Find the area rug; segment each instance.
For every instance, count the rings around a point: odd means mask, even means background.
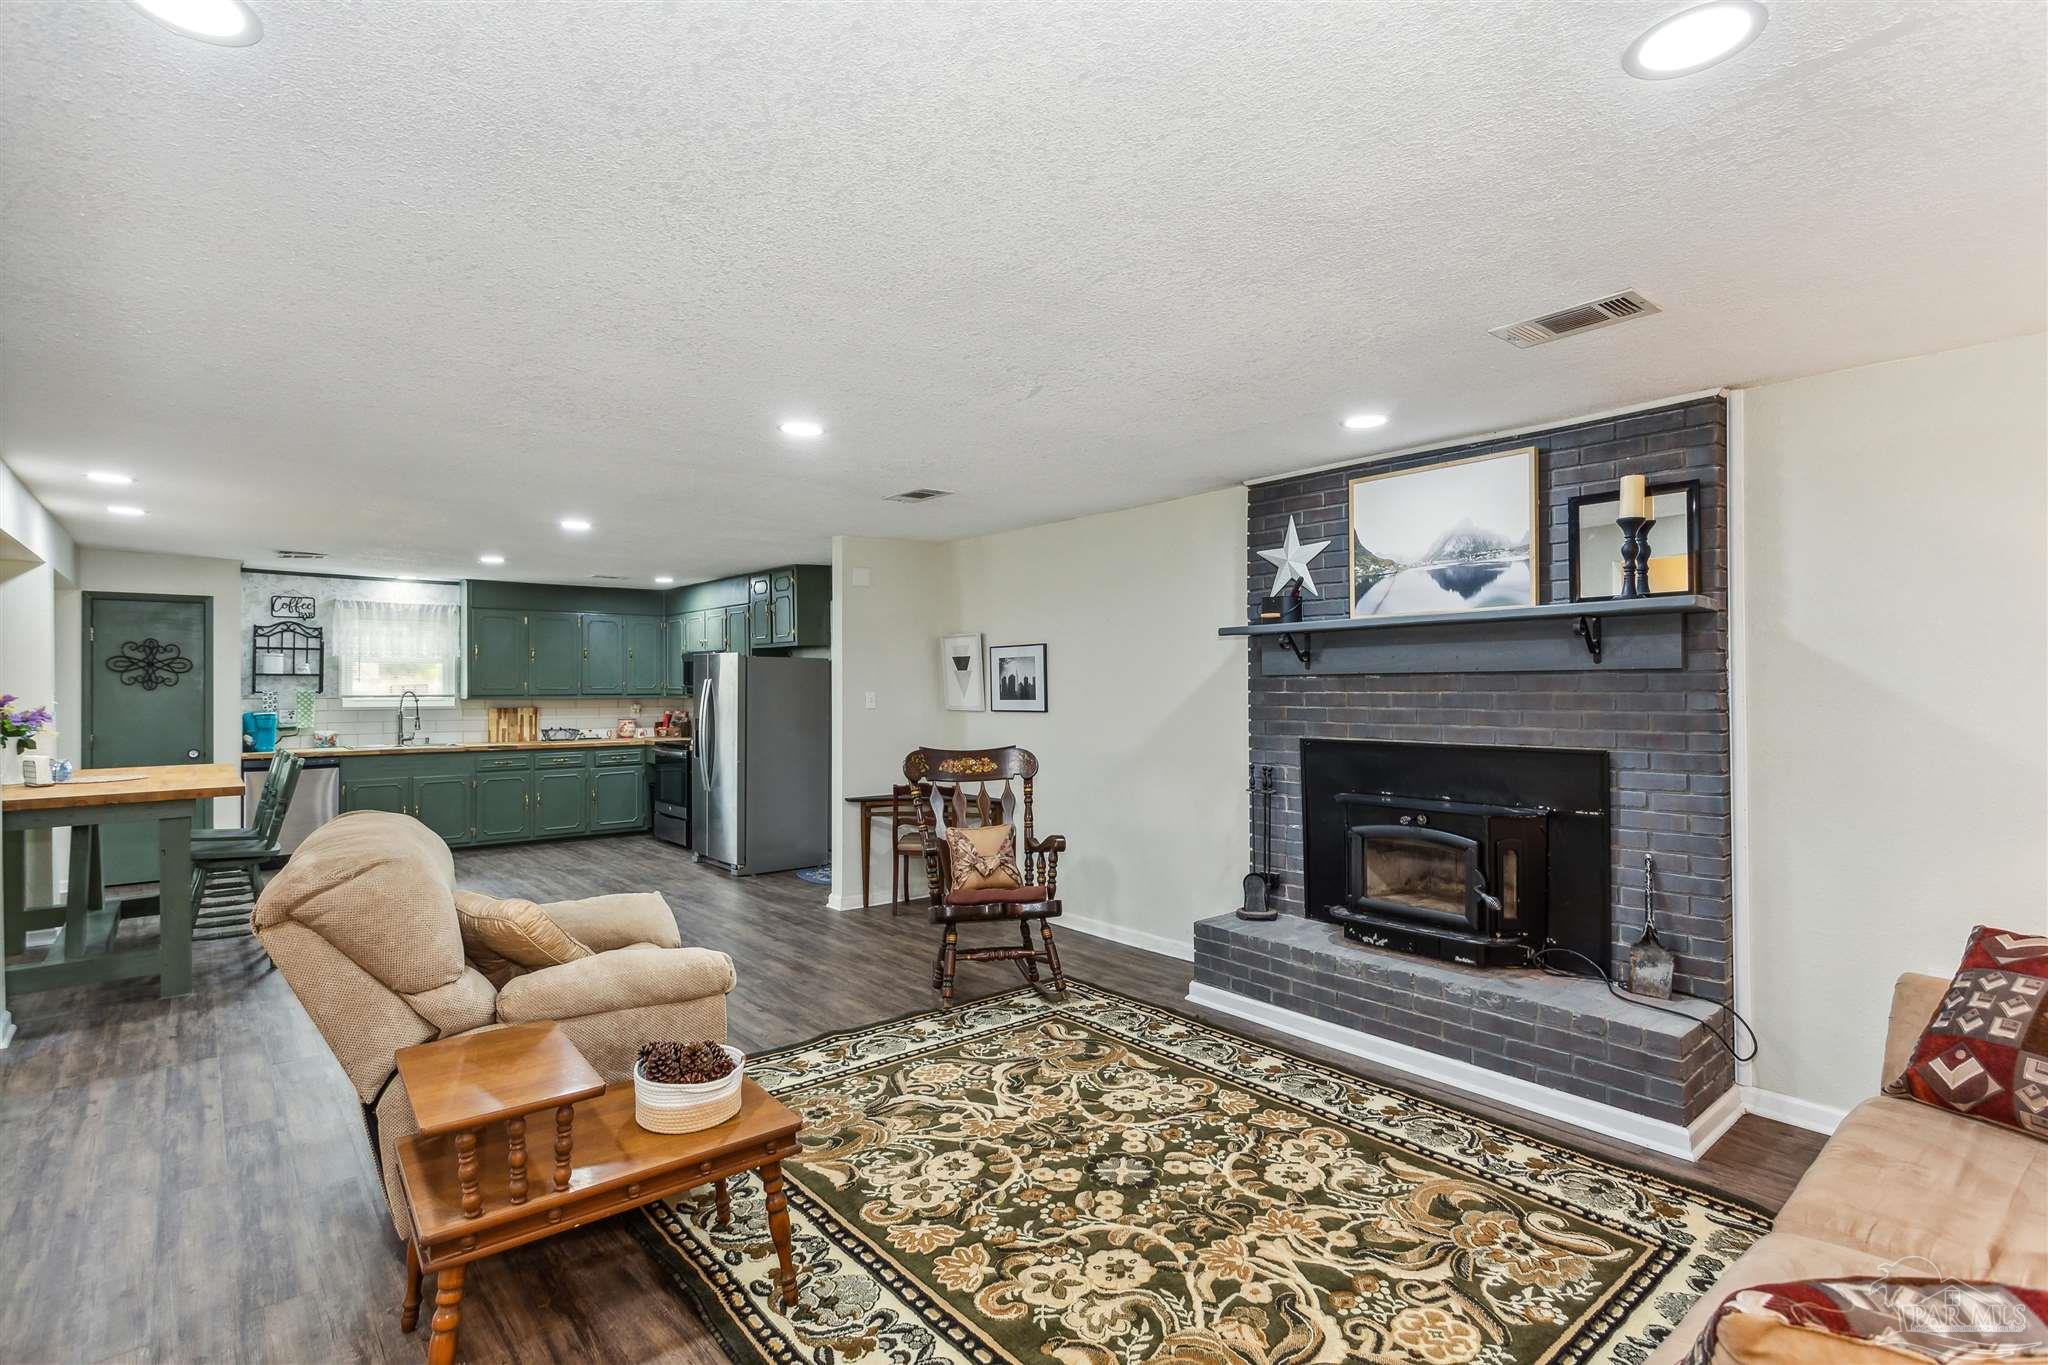
[[[785,1165],[801,1289],[796,1308],[780,1309],[758,1181],[735,1188],[731,1226],[717,1230],[708,1198],[652,1205],[636,1229],[738,1362],[1055,1362],[1059,1364],[1290,1365],[1351,1360],[1443,1365],[1640,1360],[1771,1220],[1731,1201],[1557,1145],[1106,990],[1075,984],[1062,1004],[1028,990],[845,1032],[749,1059],[749,1072],[803,1115],[803,1158]]]

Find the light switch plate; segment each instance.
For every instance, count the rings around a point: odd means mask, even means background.
[[[876,709],[877,703],[877,695],[875,691],[869,690],[864,693],[864,701],[866,709]]]

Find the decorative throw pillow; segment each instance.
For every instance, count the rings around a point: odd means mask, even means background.
[[[2003,1285],[1938,1279],[1876,1277],[1777,1283],[1736,1290],[1720,1304],[1686,1359],[1686,1365],[1725,1365],[1729,1362],[1767,1361],[1777,1365],[1899,1365],[1982,1365],[2048,1361],[2048,1292]]]
[[[1886,1092],[2048,1139],[2048,988],[2048,936],[1978,926],[1973,928],[1961,963],[1940,1006],[1919,1039],[1904,1072],[1886,1087]]]
[[[455,894],[456,909],[466,956],[479,964],[479,971],[495,956],[527,970],[559,965],[594,955],[591,950],[561,928],[535,903],[521,899],[499,899],[475,892],[459,890]]]
[[[948,827],[947,838],[950,879],[949,890],[955,892],[1015,888],[1022,883],[1016,852],[1016,831],[1012,824],[999,824],[968,828]]]

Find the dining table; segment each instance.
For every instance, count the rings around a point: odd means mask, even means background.
[[[162,997],[180,996],[190,991],[192,934],[191,839],[201,800],[243,795],[243,780],[238,763],[202,763],[77,770],[66,782],[0,786],[0,933],[10,965],[4,969],[7,995],[154,974]],[[154,897],[137,897],[109,904],[103,882],[101,831],[110,825],[154,824],[157,830],[158,892]],[[62,828],[72,830],[64,900],[49,906],[28,905],[25,857],[29,832]],[[161,918],[156,942],[116,948],[120,920],[154,912]],[[40,960],[21,963],[29,930],[62,928]]]

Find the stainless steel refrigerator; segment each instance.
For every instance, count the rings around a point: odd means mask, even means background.
[[[692,656],[695,687],[693,845],[699,859],[714,862],[737,874],[755,874],[821,865],[830,857],[830,660],[719,653]]]

